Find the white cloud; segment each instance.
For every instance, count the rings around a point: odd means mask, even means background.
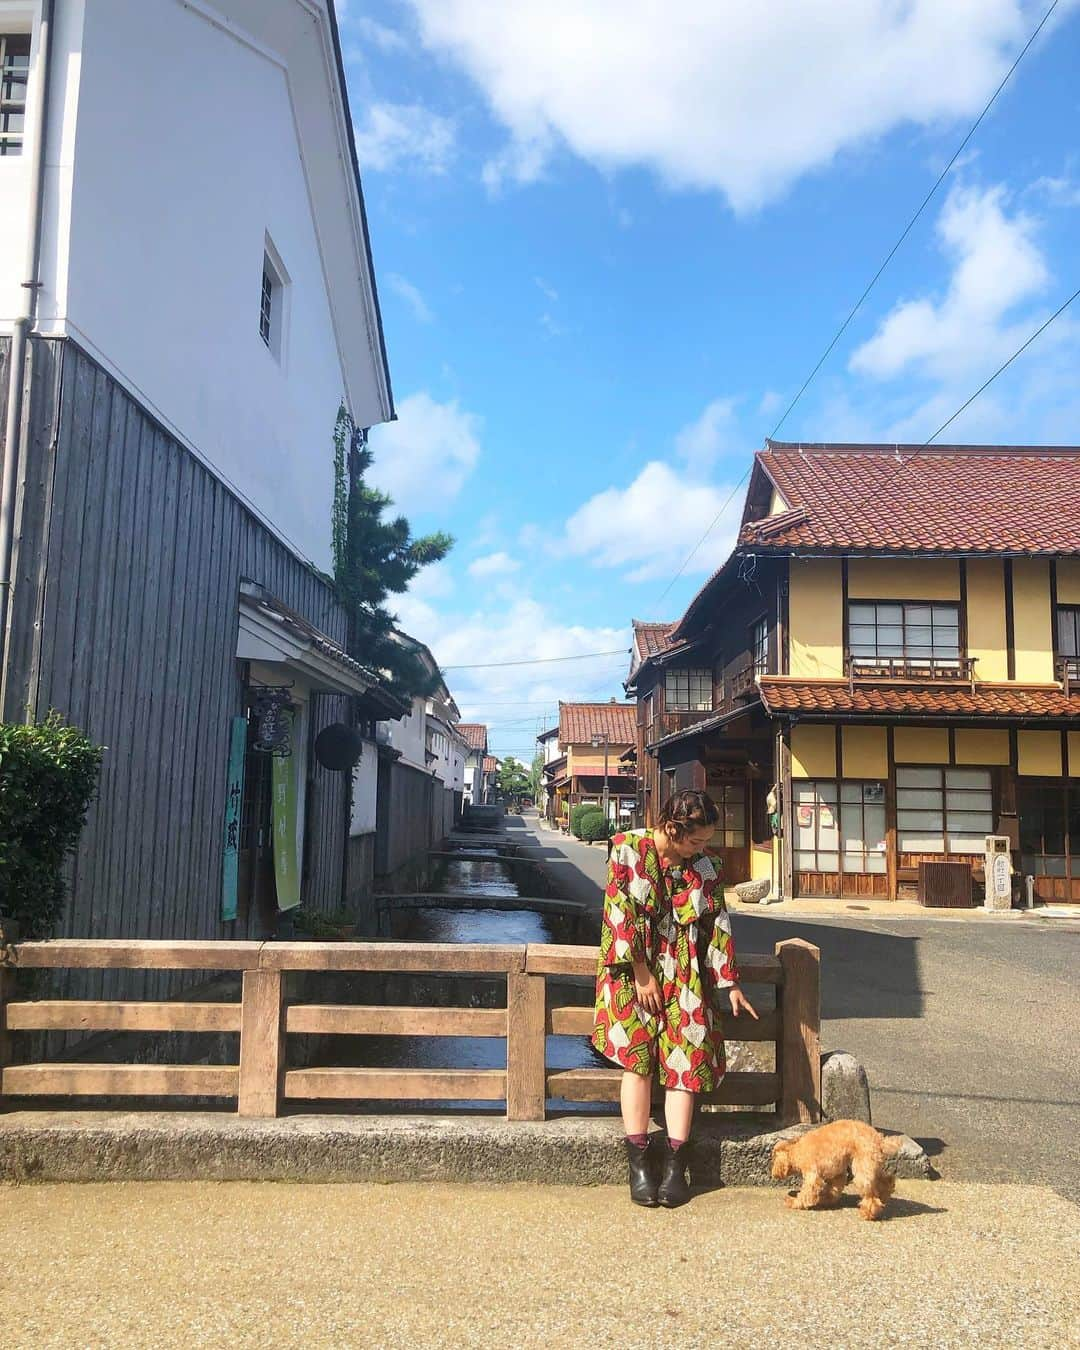
[[[557,303],[559,300],[559,292],[543,278],[539,276],[535,276],[534,281],[538,288],[551,303]]]
[[[1024,193],[1043,198],[1051,205],[1062,207],[1080,207],[1080,184],[1071,176],[1065,174],[1058,176],[1042,176],[1031,183]]]
[[[692,478],[700,479],[706,476],[721,456],[739,448],[739,435],[735,413],[737,400],[731,398],[718,398],[708,404],[697,420],[683,428],[675,438],[675,450]]]
[[[520,563],[505,552],[501,551],[478,558],[470,564],[467,570],[473,578],[487,578],[518,571],[520,567]]]
[[[1026,213],[1007,214],[1008,197],[1002,184],[983,190],[958,186],[950,192],[936,225],[942,250],[953,262],[953,271],[941,300],[924,297],[901,302],[884,320],[873,337],[854,352],[848,365],[852,371],[885,380],[912,370],[944,380],[983,369],[1014,351],[1031,327],[1027,320],[1017,325],[1008,318],[1017,306],[1040,295],[1049,279],[1048,267],[1035,241],[1036,221]]]
[[[436,511],[455,497],[475,467],[480,454],[480,418],[460,408],[456,400],[438,403],[424,390],[400,400],[398,407],[398,421],[372,429],[371,442],[375,457],[371,480],[390,495],[405,513]]]
[[[626,569],[627,581],[640,581],[674,574],[720,511],[730,494],[730,488],[694,482],[665,463],[657,461],[649,462],[626,488],[613,487],[594,495],[566,521],[564,547],[570,554],[587,557],[597,566]],[[739,517],[737,493],[717,526],[702,545],[687,569],[689,575],[715,570],[731,551]]]
[[[366,16],[362,16],[355,19],[349,19],[349,28],[364,41],[384,52],[405,50],[408,44],[404,36],[398,31],[381,24]],[[340,0],[337,1],[340,10]]]
[[[512,753],[528,761],[536,731],[555,723],[558,700],[625,698],[621,685],[629,667],[630,636],[627,628],[565,624],[550,608],[522,590],[469,611],[451,611],[405,595],[396,604],[402,628],[427,644],[442,667],[467,666],[472,668],[446,670],[446,680],[466,721],[483,721],[489,724],[492,746],[497,754]],[[597,652],[615,654],[569,661],[549,659]],[[541,664],[493,664],[526,662],[543,657]]]
[[[539,321],[540,325],[550,338],[555,338],[564,336],[567,330],[559,321],[554,318],[550,312],[544,311],[541,315]]]
[[[445,173],[455,151],[456,128],[452,120],[437,114],[418,104],[396,104],[381,102],[372,104],[368,110],[366,123],[355,127],[357,154],[362,171],[384,172],[403,166],[410,166],[431,173]]]
[[[417,287],[399,274],[393,273],[387,273],[387,282],[390,289],[406,301],[418,321],[427,324],[432,323],[435,317],[423,296]]]
[[[424,45],[456,62],[475,82],[510,135],[509,144],[484,170],[488,188],[537,179],[560,144],[603,171],[630,166],[650,168],[673,186],[722,191],[735,209],[751,209],[779,195],[800,175],[831,162],[838,154],[906,125],[927,126],[971,115],[991,93],[1043,8],[1042,0],[770,0],[754,5],[719,4],[716,0],[684,0],[676,7],[646,0],[538,0],[410,0]]]

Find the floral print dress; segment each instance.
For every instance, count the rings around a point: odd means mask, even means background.
[[[649,1077],[657,1068],[662,1086],[698,1093],[710,1092],[719,1086],[725,1071],[725,1053],[719,1013],[710,996],[739,982],[730,924],[714,860],[702,853],[686,864],[663,867],[650,831],[622,833],[614,836],[609,864],[597,981],[593,1047],[621,1068]],[[665,1008],[655,1017],[637,1005],[632,963],[644,962],[655,975]]]

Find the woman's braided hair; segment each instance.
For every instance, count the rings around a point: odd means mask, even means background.
[[[674,793],[662,806],[657,819],[658,828],[665,830],[672,839],[676,841],[697,830],[716,825],[720,819],[720,811],[713,799],[704,791],[693,789],[684,789]]]

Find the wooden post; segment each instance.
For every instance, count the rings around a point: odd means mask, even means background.
[[[4,1097],[2,1083],[2,1072],[11,1061],[11,1048],[10,1033],[7,1026],[7,1003],[11,996],[14,979],[14,971],[9,967],[0,964],[0,1110],[4,1110]]]
[[[783,982],[778,991],[781,1011],[781,1033],[777,1044],[781,1089],[780,1115],[784,1125],[818,1122],[821,1113],[820,1020],[820,950],[802,939],[789,939],[776,944],[775,952],[782,965]]]
[[[543,1121],[546,1113],[546,978],[542,975],[512,972],[507,975],[507,1119],[513,1121]]]
[[[282,988],[283,972],[279,970],[245,970],[243,976],[238,1104],[238,1115],[248,1117],[274,1117],[278,1116],[284,1064],[285,1039]]]

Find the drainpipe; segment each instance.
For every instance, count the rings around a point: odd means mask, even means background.
[[[3,478],[0,484],[0,694],[6,682],[7,660],[7,637],[12,579],[11,569],[14,535],[17,473],[21,456],[21,428],[25,359],[28,337],[36,317],[43,211],[45,158],[51,79],[51,51],[55,0],[42,0],[39,34],[39,87],[32,133],[33,162],[30,168],[31,190],[29,199],[26,262],[19,315],[15,318],[11,339],[5,421]]]

